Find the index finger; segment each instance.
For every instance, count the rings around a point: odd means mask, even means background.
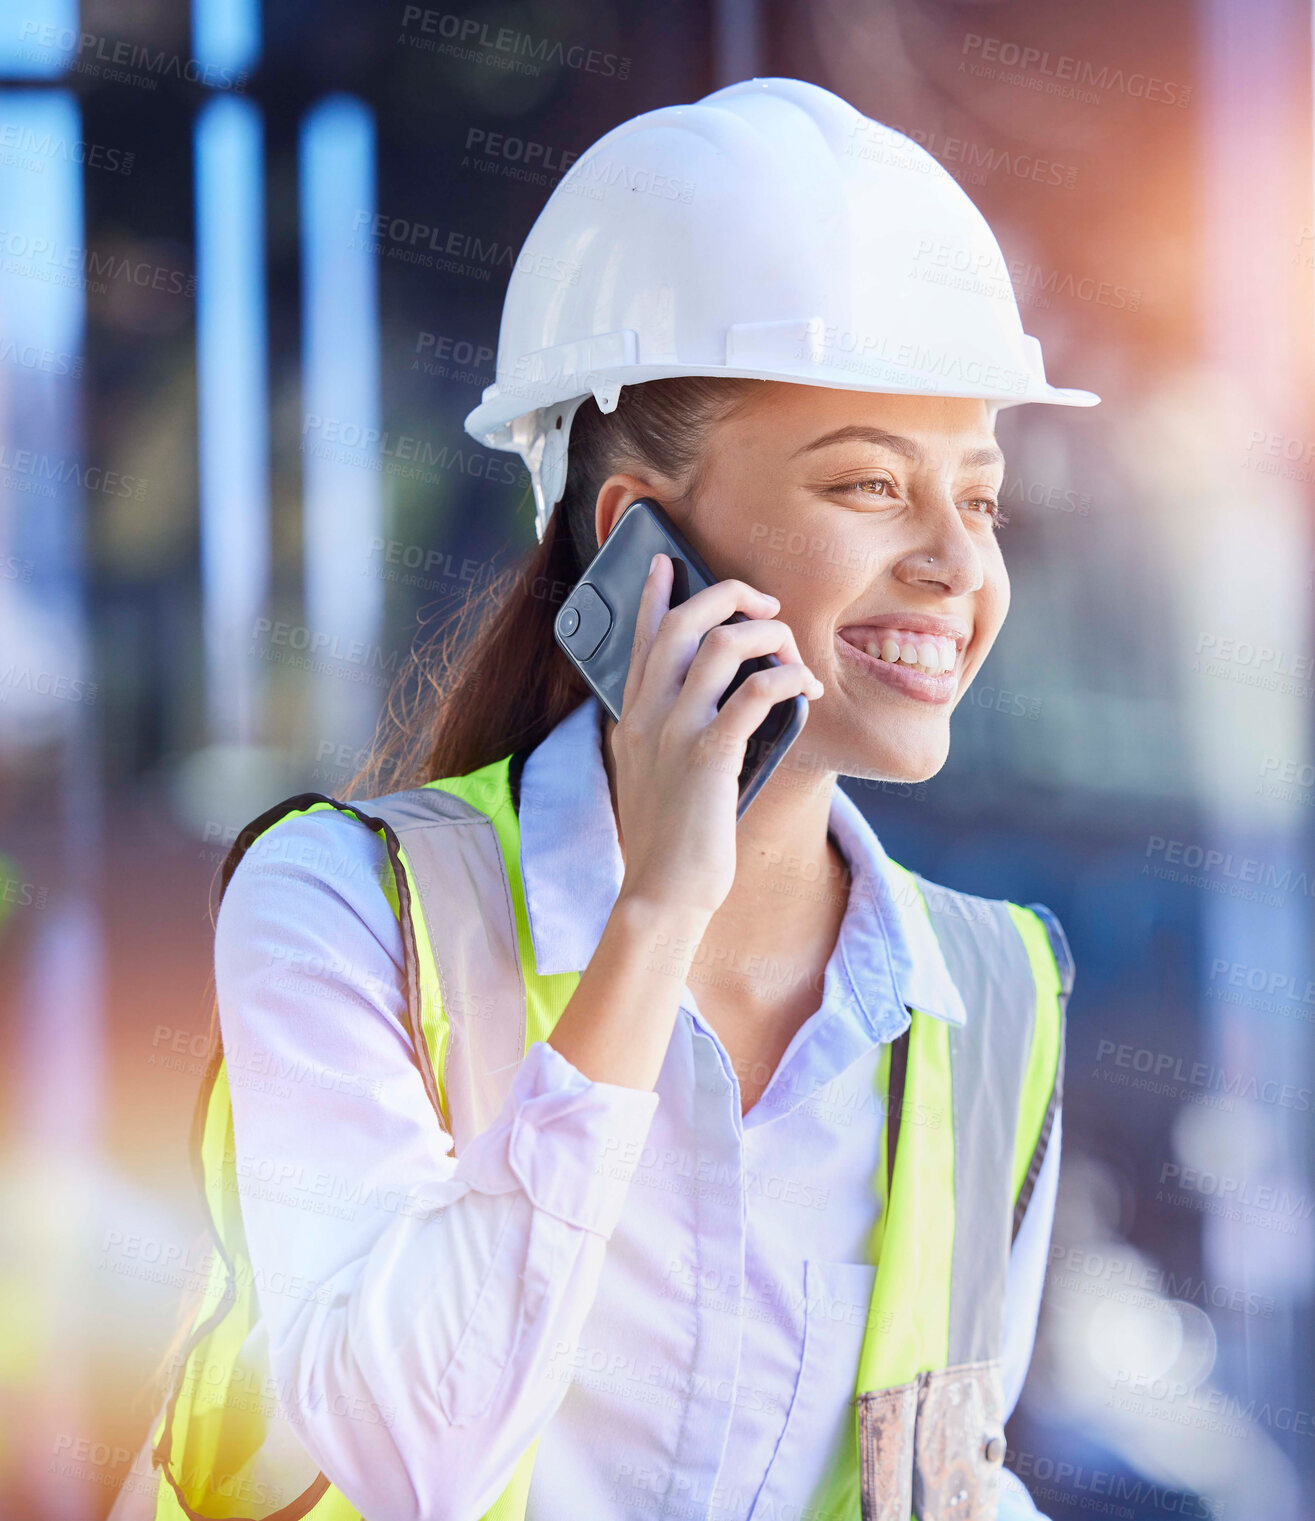
[[[680,639],[692,636],[696,643],[713,628],[729,620],[735,612],[741,611],[750,616],[770,615],[780,608],[779,599],[752,586],[740,579],[728,578],[714,583],[691,595],[672,612],[670,625]],[[756,607],[760,612],[750,613]]]
[[[752,587],[742,580],[728,579],[707,586],[657,620],[661,627],[645,660],[646,686],[669,701],[674,701],[703,639],[710,630],[728,621],[737,610],[750,617],[769,616],[779,608],[779,600]]]

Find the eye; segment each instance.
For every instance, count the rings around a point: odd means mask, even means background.
[[[886,478],[870,478],[844,485],[840,489],[844,491],[856,492],[862,495],[892,497],[896,494],[894,482]]]
[[[968,506],[989,517],[996,528],[1002,527],[1010,521],[1009,516],[992,497],[978,497],[965,500],[961,505]]]

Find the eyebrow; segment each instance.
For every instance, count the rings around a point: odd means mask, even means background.
[[[877,427],[861,425],[848,425],[818,438],[796,451],[794,458],[842,442],[866,442],[899,454],[913,462],[923,459],[922,451],[913,440]],[[1004,455],[997,446],[991,445],[970,450],[962,456],[960,463],[962,467],[976,467],[1004,463]]]

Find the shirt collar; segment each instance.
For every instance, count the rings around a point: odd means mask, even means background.
[[[584,969],[594,954],[622,883],[623,864],[602,753],[601,704],[591,694],[566,716],[526,758],[521,777],[519,811],[522,877],[537,971],[543,976]],[[850,904],[841,933],[841,950],[865,966],[886,965],[899,1003],[959,1026],[966,1022],[966,1011],[921,900],[891,863],[873,829],[852,799],[837,785],[828,824],[853,873]],[[878,991],[867,986],[867,976],[851,977],[853,997],[874,1032],[887,1022],[878,1019]],[[866,948],[881,952],[868,958]]]

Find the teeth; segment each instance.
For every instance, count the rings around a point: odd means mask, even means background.
[[[925,673],[934,675],[951,670],[957,662],[957,648],[953,639],[946,636],[917,635],[910,633],[888,634],[879,641],[870,638],[861,646],[869,656],[891,663],[900,663],[917,667]]]

